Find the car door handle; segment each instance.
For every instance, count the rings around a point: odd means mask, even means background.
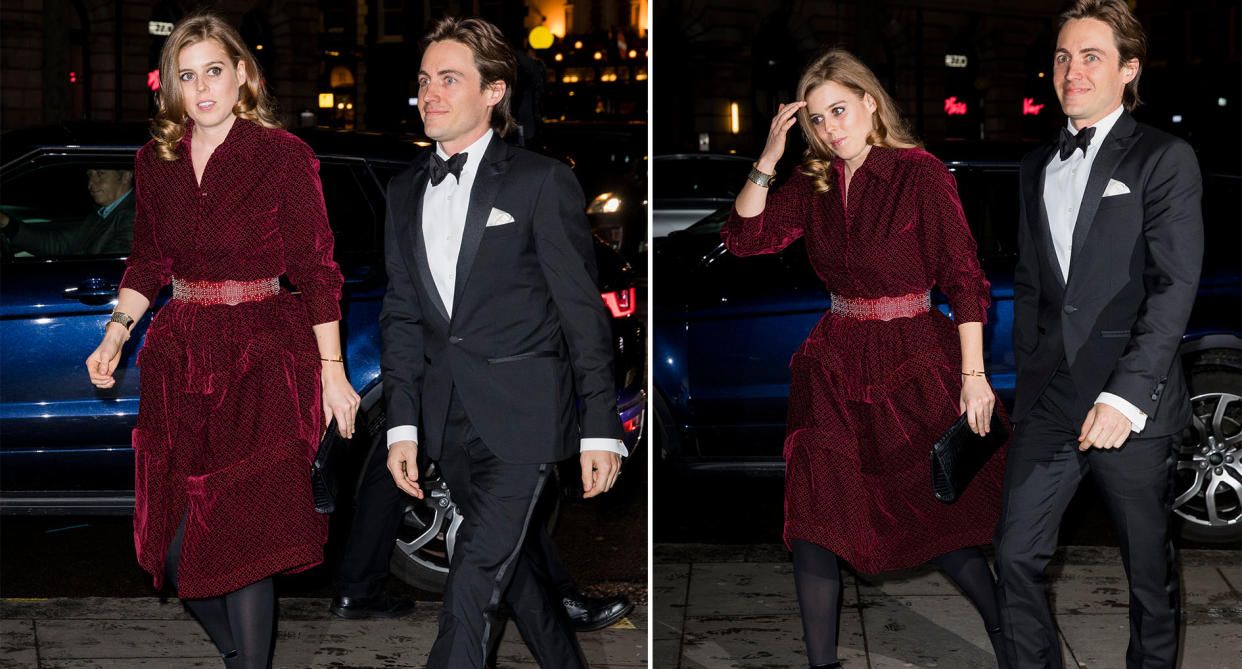
[[[65,289],[62,294],[62,298],[77,300],[85,304],[98,306],[107,303],[118,296],[118,286],[104,279],[91,278],[84,281],[77,286]]]

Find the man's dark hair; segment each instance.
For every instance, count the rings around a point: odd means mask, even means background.
[[[481,76],[481,86],[485,88],[498,81],[505,83],[505,91],[503,97],[493,108],[491,116],[491,127],[502,137],[518,127],[510,109],[517,73],[517,64],[515,56],[498,28],[489,22],[476,18],[456,18],[450,17],[440,20],[424,39],[424,48],[435,42],[446,41],[456,41],[469,48],[473,55],[475,65]]]
[[[1147,38],[1140,23],[1124,0],[1075,0],[1058,16],[1058,30],[1062,29],[1068,21],[1089,18],[1101,21],[1110,26],[1120,57],[1119,67],[1134,59],[1138,59],[1138,71],[1130,82],[1126,84],[1123,96],[1123,103],[1127,111],[1132,111],[1142,103],[1138,93],[1138,86],[1147,51]]]

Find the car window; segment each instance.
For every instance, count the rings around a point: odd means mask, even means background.
[[[707,159],[695,157],[682,159],[657,159],[653,167],[654,195],[655,199],[682,198],[715,198],[729,200],[736,198],[738,192],[745,183],[752,164],[744,160],[722,159]]]
[[[375,250],[377,218],[370,199],[365,192],[359,177],[367,178],[364,164],[360,162],[333,162],[325,160],[320,164],[320,175],[329,222],[335,236],[335,252],[338,257],[370,253]]]
[[[371,169],[383,192],[387,192],[388,183],[392,177],[409,167],[408,164],[377,162],[371,163]]]
[[[978,246],[979,254],[982,258],[997,256],[1015,255],[1017,251],[1017,227],[1019,212],[1019,192],[1018,171],[1015,165],[1011,168],[958,168],[954,170],[960,198],[967,221]]]
[[[132,187],[133,153],[111,155],[46,156],[5,174],[0,186],[0,223],[4,223],[4,232],[0,236],[5,261],[27,258],[128,255],[132,245],[132,232],[135,208]]]
[[[1204,226],[1205,246],[1201,276],[1218,278],[1231,277],[1236,281],[1239,274],[1239,251],[1242,247],[1242,226],[1238,225],[1242,217],[1242,177],[1234,175],[1206,174],[1203,178],[1203,193],[1202,210]]]

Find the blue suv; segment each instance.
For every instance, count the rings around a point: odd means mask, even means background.
[[[666,473],[700,476],[712,473],[783,475],[782,451],[790,376],[788,365],[791,355],[830,306],[829,296],[810,267],[802,240],[778,254],[741,258],[729,254],[720,242],[719,230],[731,210],[727,206],[687,229],[654,241],[653,368],[654,437]],[[1196,421],[1185,433],[1178,466],[1175,508],[1185,537],[1206,541],[1234,541],[1242,534],[1242,324],[1242,281],[1240,277],[1242,178],[1206,172],[1204,210],[1207,246],[1199,292],[1181,349]],[[1022,147],[967,145],[932,148],[955,174],[965,213],[978,243],[981,263],[990,281],[992,302],[984,332],[985,361],[1000,400],[1012,407],[1015,366],[1012,344],[1013,291],[1018,205],[1018,170]],[[941,311],[949,312],[943,295],[933,295]]]
[[[8,514],[130,514],[133,507],[133,459],[129,438],[138,407],[139,371],[134,363],[150,318],[140,321],[125,348],[112,390],[96,390],[87,379],[84,362],[101,337],[124,271],[123,256],[38,256],[22,250],[0,234],[3,256],[0,260],[0,512]],[[378,318],[386,283],[381,245],[386,182],[407,166],[420,147],[417,141],[376,135],[309,130],[295,132],[317,152],[329,221],[336,237],[335,257],[344,275],[342,330],[349,377],[363,399],[361,409],[367,428],[355,438],[358,461],[385,435]],[[135,152],[148,139],[145,124],[74,124],[6,133],[0,152],[0,211],[26,226],[52,229],[80,224],[97,206],[87,194],[86,170],[132,170]],[[646,410],[645,325],[636,314],[636,273],[611,247],[595,238],[601,296],[611,310],[618,400],[628,449],[637,454]],[[395,573],[418,587],[436,589],[447,575],[447,537],[456,527],[453,507],[429,496],[425,502],[410,500],[392,562]],[[167,287],[152,307],[158,310],[170,297]]]

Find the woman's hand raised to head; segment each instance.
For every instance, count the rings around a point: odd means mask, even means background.
[[[759,170],[767,174],[774,174],[777,164],[785,151],[787,134],[790,129],[797,121],[797,112],[807,104],[803,101],[797,101],[786,104],[781,104],[776,115],[772,120],[766,142],[757,164]]]

